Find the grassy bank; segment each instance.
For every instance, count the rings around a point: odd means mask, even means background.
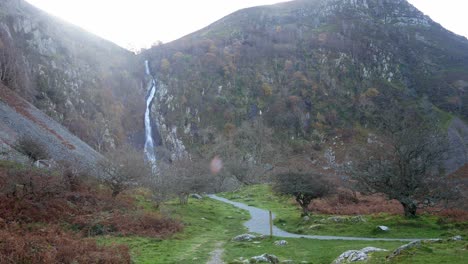
[[[164,205],[160,210],[184,223],[184,231],[175,235],[168,239],[162,240],[139,237],[102,237],[99,242],[106,243],[121,243],[129,246],[131,250],[133,260],[137,263],[204,263],[208,260],[210,252],[215,249],[218,242],[224,242],[229,241],[232,237],[246,231],[241,223],[250,216],[245,212],[228,205],[207,198],[200,200],[190,199],[188,205],[182,206],[175,202],[171,202]],[[147,210],[154,210],[150,206],[146,206]]]
[[[398,215],[392,215],[383,213],[358,217],[354,216],[339,216],[316,214],[312,214],[309,220],[305,221],[300,215],[301,211],[294,201],[291,197],[277,195],[273,193],[270,186],[266,185],[255,185],[233,192],[220,194],[222,196],[229,199],[272,211],[276,214],[275,224],[281,228],[292,233],[318,235],[335,235],[340,236],[402,238],[447,238],[456,235],[468,236],[468,223],[464,222],[453,222],[441,217],[425,214],[420,215],[417,219],[408,219]],[[375,228],[381,225],[390,227],[390,232],[380,232]]]

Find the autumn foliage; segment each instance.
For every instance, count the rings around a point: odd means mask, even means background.
[[[95,239],[83,238],[76,234],[64,231],[56,226],[39,227],[27,228],[21,227],[17,224],[9,224],[0,228],[0,263],[10,264],[17,263],[36,263],[40,264],[59,263],[98,263],[103,264],[126,263],[131,263],[131,260],[128,248],[122,245],[104,246],[97,245]]]
[[[24,168],[10,164],[6,166],[0,163],[0,263],[130,263],[128,247],[120,246],[98,246],[92,236],[101,235],[117,235],[121,236],[134,235],[162,238],[182,230],[183,226],[179,223],[157,213],[146,212],[136,204],[133,197],[129,195],[122,195],[114,199],[110,191],[100,186],[98,182],[82,175],[78,177],[69,171],[46,171],[28,168]]]

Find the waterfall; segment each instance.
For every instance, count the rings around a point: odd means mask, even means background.
[[[148,62],[146,59],[145,64],[145,73],[150,77],[150,81],[148,85],[148,94],[146,100],[146,108],[144,120],[145,126],[145,139],[144,152],[147,159],[151,164],[154,170],[156,167],[156,158],[153,139],[152,135],[151,118],[150,119],[151,104],[154,98],[156,90],[156,82],[153,76],[151,75]]]

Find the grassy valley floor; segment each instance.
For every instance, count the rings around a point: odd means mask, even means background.
[[[372,254],[368,263],[388,263],[385,256],[406,242],[360,241],[328,241],[304,239],[287,239],[288,245],[281,247],[273,244],[282,238],[265,238],[247,242],[235,242],[231,240],[234,236],[247,232],[242,224],[250,217],[248,213],[229,205],[205,197],[200,200],[190,199],[188,205],[180,205],[176,202],[170,202],[163,206],[160,211],[182,221],[185,226],[185,230],[166,240],[151,239],[142,237],[102,237],[98,240],[103,244],[116,243],[122,243],[129,246],[135,263],[207,263],[210,257],[210,253],[222,245],[224,252],[222,256],[225,263],[235,263],[240,257],[247,258],[265,253],[277,255],[280,260],[292,260],[296,263],[330,263],[343,252],[353,249],[359,249],[370,246],[377,247],[389,250],[389,252],[380,252]],[[340,235],[378,237],[448,237],[454,234],[466,234],[466,223],[452,223],[450,227],[446,228],[447,223],[433,216],[424,216],[417,219],[407,220],[398,216],[388,215],[364,216],[367,222],[357,224],[350,222],[322,224],[326,226],[317,233],[312,229],[307,229],[315,220],[326,219],[332,216],[317,215],[311,218],[308,223],[301,223],[300,210],[292,203],[290,198],[278,196],[272,193],[269,186],[260,185],[244,188],[236,192],[221,194],[225,197],[262,208],[271,209],[279,216],[275,223],[282,228],[292,232],[302,229],[303,233],[331,235]],[[420,248],[412,249],[393,259],[389,263],[463,263],[468,257],[468,243],[464,241],[444,241],[440,243],[423,244]],[[371,231],[377,223],[390,226],[391,233],[382,234]],[[141,198],[141,202],[146,204],[147,210],[157,210],[150,206],[149,202]]]

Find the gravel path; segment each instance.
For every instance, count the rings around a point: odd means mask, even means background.
[[[210,198],[226,203],[233,205],[236,207],[249,211],[251,219],[244,223],[250,232],[257,233],[263,235],[270,235],[269,224],[269,211],[250,206],[242,203],[236,202],[214,195],[208,195]],[[273,230],[273,235],[277,237],[292,238],[303,238],[323,240],[342,240],[375,241],[410,241],[421,240],[419,239],[410,239],[388,238],[376,238],[354,237],[332,236],[304,235],[290,233],[280,229],[274,225]],[[273,213],[273,219],[275,216]]]
[[[207,264],[224,264],[224,262],[222,260],[222,254],[224,253],[224,249],[222,248],[223,244],[221,242],[216,245],[217,248],[213,251],[210,253],[211,257]]]

